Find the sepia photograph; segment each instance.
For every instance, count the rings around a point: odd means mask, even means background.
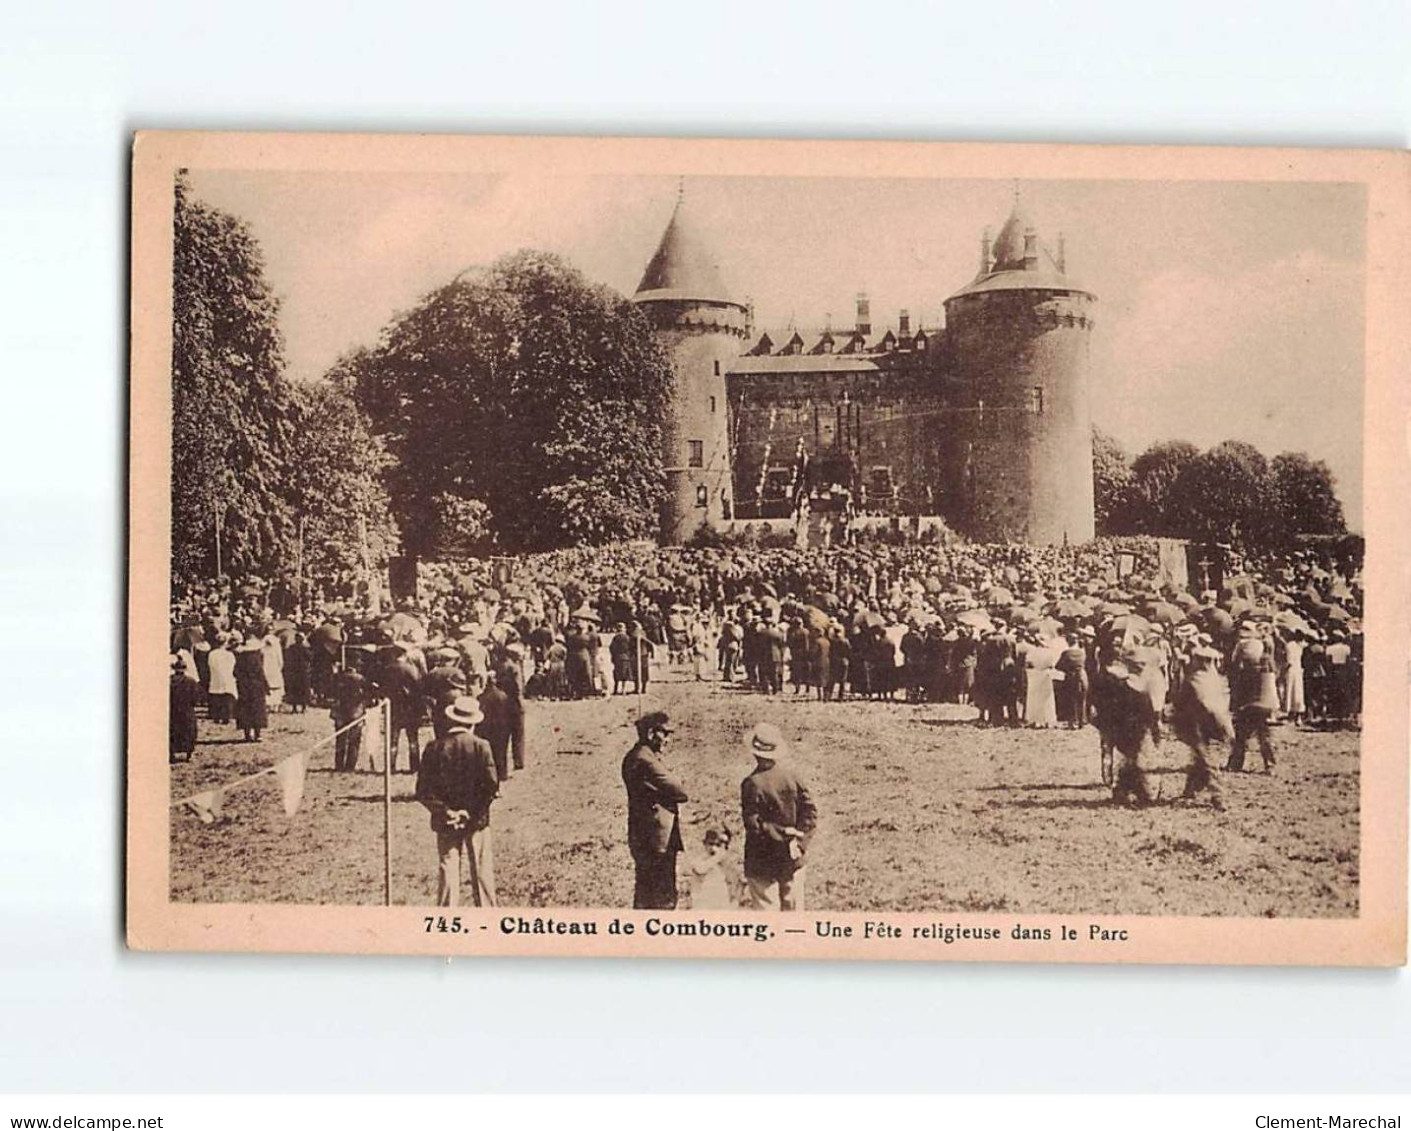
[[[1371,384],[1373,256],[1404,245],[1404,198],[1390,244],[1372,184],[1387,179],[1376,154],[1344,155],[1345,169],[1303,150],[1304,175],[1269,160],[1229,176],[1214,158],[1048,160],[1003,160],[1007,148],[835,145],[812,159],[756,161],[751,143],[479,142],[383,138],[364,164],[348,143],[279,137],[273,161],[254,135],[142,135],[134,179],[133,638],[129,875],[144,924],[133,945],[491,950],[582,945],[617,953],[1032,959],[1102,961],[1404,961],[1405,746],[1372,744],[1367,640],[1405,594],[1375,588],[1375,490],[1363,431]],[[1283,934],[1201,950],[1202,924],[1282,924]],[[324,916],[317,941],[290,942],[304,910]],[[270,908],[269,933],[220,915]]]

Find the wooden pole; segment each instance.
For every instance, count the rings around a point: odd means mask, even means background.
[[[384,905],[390,907],[392,902],[391,891],[391,803],[392,781],[392,751],[390,699],[384,699],[381,704],[384,757]]]
[[[222,520],[219,505],[213,502],[215,541],[216,578],[219,579],[223,572],[222,565],[222,547],[221,543],[222,529]]]

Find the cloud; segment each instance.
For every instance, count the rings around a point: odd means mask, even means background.
[[[1185,438],[1204,448],[1229,437],[1248,440],[1269,454],[1299,449],[1328,462],[1337,476],[1350,521],[1357,521],[1362,495],[1362,443],[1363,273],[1361,267],[1305,250],[1252,268],[1219,273],[1176,267],[1148,276],[1130,293],[1099,305],[1094,361],[1094,419],[1136,450],[1157,439]]]

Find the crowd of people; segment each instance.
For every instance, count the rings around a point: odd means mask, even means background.
[[[473,712],[499,782],[525,764],[525,700],[641,695],[663,661],[697,680],[723,680],[766,696],[809,696],[819,700],[971,704],[979,726],[1095,728],[1102,751],[1119,762],[1110,781],[1117,801],[1138,805],[1150,800],[1141,766],[1167,727],[1192,750],[1185,794],[1221,798],[1210,743],[1229,740],[1226,770],[1241,770],[1251,742],[1269,771],[1277,759],[1270,727],[1282,722],[1322,727],[1356,726],[1362,709],[1361,562],[1343,547],[1313,546],[1256,561],[1229,560],[1219,585],[1194,593],[1163,570],[1154,540],[1130,539],[1061,547],[910,544],[821,549],[740,547],[685,549],[633,544],[524,556],[513,561],[422,565],[416,600],[377,616],[349,602],[325,601],[315,610],[280,617],[261,585],[219,586],[180,593],[172,610],[172,759],[191,756],[202,704],[212,727],[231,726],[257,742],[271,711],[326,705],[339,735],[335,766],[352,771],[361,748],[360,719],[370,703],[389,700],[394,761],[417,773],[425,727],[438,739]]]

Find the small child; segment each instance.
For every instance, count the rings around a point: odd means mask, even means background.
[[[703,837],[705,855],[689,862],[687,868],[690,879],[691,909],[727,909],[733,906],[724,869],[725,855],[729,848],[731,837],[730,830],[723,828],[708,828]]]

